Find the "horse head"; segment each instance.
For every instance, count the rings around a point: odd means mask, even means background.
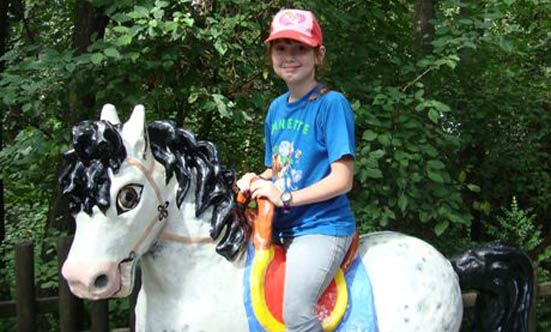
[[[161,239],[184,242],[217,241],[216,251],[231,260],[239,254],[247,236],[247,230],[241,218],[234,208],[234,195],[232,186],[235,179],[233,171],[227,170],[218,163],[216,148],[209,142],[197,141],[190,132],[177,128],[171,121],[156,121],[146,125],[144,106],[137,105],[128,121],[122,125],[113,106],[108,104],[104,106],[100,121],[84,121],[73,128],[73,148],[64,154],[69,163],[60,178],[60,184],[76,223],[76,232],[71,249],[62,269],[62,274],[66,278],[73,293],[80,297],[94,299],[127,296],[131,292],[136,264],[139,258],[151,252]],[[205,217],[210,218],[208,223],[196,221]]]

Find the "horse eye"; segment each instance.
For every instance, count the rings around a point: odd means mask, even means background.
[[[140,201],[143,187],[142,185],[135,184],[131,184],[122,188],[119,192],[117,196],[117,211],[119,215],[128,211],[136,207],[139,202]]]

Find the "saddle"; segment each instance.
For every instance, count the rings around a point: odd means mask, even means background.
[[[266,331],[277,332],[285,330],[282,312],[285,269],[285,250],[283,246],[272,242],[272,226],[274,211],[274,205],[266,199],[257,199],[257,209],[245,209],[245,214],[253,230],[251,252],[249,256],[254,256],[252,261],[249,281],[251,306],[258,321]],[[322,324],[324,331],[332,331],[338,326],[346,311],[348,303],[348,293],[344,273],[351,265],[356,257],[359,245],[359,235],[356,231],[352,242],[335,277],[318,301],[316,313]],[[246,196],[239,192],[236,202],[244,208],[249,201]]]

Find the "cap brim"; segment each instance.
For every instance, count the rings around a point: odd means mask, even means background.
[[[319,42],[312,38],[310,38],[296,31],[293,31],[287,30],[285,31],[281,31],[273,34],[268,37],[264,42],[264,43],[268,43],[274,40],[279,39],[289,39],[297,41],[312,47],[315,47],[320,46]]]

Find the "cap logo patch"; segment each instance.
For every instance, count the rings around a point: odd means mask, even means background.
[[[306,19],[305,15],[291,11],[287,11],[281,16],[279,21],[281,25],[285,26],[298,25],[306,21]]]

